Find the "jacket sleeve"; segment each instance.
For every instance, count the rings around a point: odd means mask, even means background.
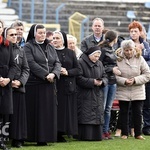
[[[66,71],[68,71],[68,76],[75,76],[79,75],[80,69],[79,68],[79,64],[74,51],[70,51],[72,52],[73,64],[73,68]]]
[[[81,75],[77,77],[77,85],[78,85],[85,88],[94,88],[94,79],[92,78],[87,78],[83,76],[82,77],[82,73]]]
[[[143,41],[144,47],[144,49],[142,51],[142,55],[146,61],[149,61],[149,57],[150,49],[149,43],[145,41]]]
[[[82,40],[84,41],[81,42],[81,51],[83,52],[87,50],[88,48],[86,41],[86,38]]]
[[[110,65],[109,63],[109,65],[105,64],[104,58],[105,60],[106,50],[103,48],[101,48],[101,55],[99,60],[103,63],[105,70],[106,73],[113,73],[113,69],[114,65]]]
[[[103,65],[102,66],[102,73],[103,71],[102,78],[102,86],[106,86],[108,83],[108,78]]]
[[[13,80],[15,75],[16,68],[16,64],[14,58],[14,56],[12,50],[12,45],[9,45],[10,56],[9,67],[8,76],[7,77],[11,80]]]
[[[18,80],[22,83],[23,87],[26,83],[28,79],[29,75],[29,68],[26,56],[24,51],[22,49],[23,55],[23,57],[21,69],[21,75],[19,79]]]
[[[141,73],[139,76],[134,77],[135,79],[135,84],[138,85],[144,84],[148,82],[150,79],[150,70],[148,65],[142,56],[140,57],[141,59],[140,65]]]
[[[125,82],[127,78],[119,76],[116,75],[117,84],[121,86],[126,86],[125,83]]]
[[[82,62],[81,60],[79,64],[80,68],[80,74],[77,78],[77,84],[82,87],[87,88],[94,88],[95,87],[94,82],[94,78],[87,77],[83,76],[83,69]],[[104,69],[102,65],[101,71],[103,72],[102,77],[102,83],[103,81],[102,86],[102,87],[107,85],[108,81],[107,76],[104,70]]]
[[[148,56],[146,60],[147,63],[150,68],[150,52],[149,50]]]

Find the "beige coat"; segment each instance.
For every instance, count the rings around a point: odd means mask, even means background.
[[[145,95],[146,97],[145,90],[145,83],[149,81],[150,79],[150,71],[149,67],[146,62],[142,56],[137,57],[136,55],[135,57],[134,57],[130,59],[129,60],[123,57],[122,57],[123,59],[122,60],[117,62],[118,67],[121,72],[121,76],[116,76],[117,82],[117,86],[116,99],[121,100],[127,101],[140,100],[145,100]],[[132,78],[134,77],[135,79],[135,83],[131,86],[126,86],[125,84],[125,80],[128,78]]]

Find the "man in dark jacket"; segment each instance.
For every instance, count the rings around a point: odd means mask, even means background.
[[[100,42],[103,40],[104,34],[103,36],[104,25],[104,21],[100,18],[95,18],[92,23],[92,27],[93,33],[90,35],[84,38],[82,42],[81,43],[81,49],[83,52],[87,50],[91,47],[95,46]]]

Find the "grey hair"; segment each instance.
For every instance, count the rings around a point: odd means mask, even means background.
[[[104,23],[103,19],[99,18],[95,18],[92,22],[92,27],[95,21],[100,21],[103,25],[104,27]]]
[[[11,27],[23,26],[24,28],[24,25],[22,21],[18,20],[15,21],[15,22],[11,24]]]
[[[126,48],[135,48],[135,44],[131,39],[129,40],[123,40],[121,43],[121,49],[124,50]]]

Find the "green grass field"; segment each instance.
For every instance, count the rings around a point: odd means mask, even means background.
[[[65,138],[67,139],[67,142],[65,143],[52,143],[54,144],[48,143],[48,146],[36,146],[36,143],[25,143],[25,145],[20,149],[23,150],[150,150],[150,136],[143,136],[147,139],[143,140],[139,140],[135,139],[132,137],[130,137],[126,140],[121,139],[119,138],[115,138],[112,140],[107,140],[95,142],[89,142],[79,141],[72,139]],[[18,148],[12,148],[12,150],[18,150]]]

